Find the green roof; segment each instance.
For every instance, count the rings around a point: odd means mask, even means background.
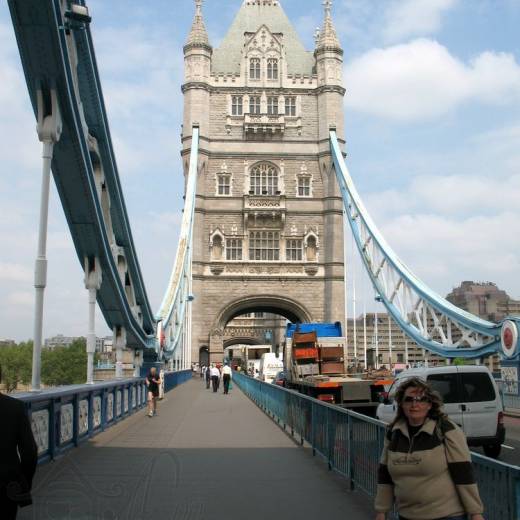
[[[263,24],[273,33],[283,33],[282,41],[285,48],[288,73],[312,75],[315,62],[313,52],[306,51],[290,21],[279,3],[275,1],[269,2],[254,0],[245,0],[242,5],[229,30],[219,48],[215,49],[212,58],[212,73],[231,73],[240,74],[242,54],[244,46],[244,33],[255,33]]]

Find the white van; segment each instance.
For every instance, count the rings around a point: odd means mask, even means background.
[[[283,371],[284,368],[282,359],[274,353],[265,353],[261,355],[260,366],[260,374],[259,378],[260,380],[268,383],[272,383],[275,377],[278,372]]]
[[[453,366],[425,367],[410,369],[399,373],[388,392],[388,397],[377,407],[376,418],[386,422],[391,422],[395,415],[397,406],[394,399],[397,388],[403,381],[412,377],[417,377],[427,381],[441,396],[444,402],[444,410],[452,420],[458,424],[463,430],[470,446],[482,446],[485,454],[490,457],[497,458],[505,438],[505,430],[503,420],[503,408],[502,401],[497,385],[487,367],[483,366]]]

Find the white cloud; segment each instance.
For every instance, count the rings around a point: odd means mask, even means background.
[[[9,305],[20,306],[25,307],[29,307],[34,305],[34,299],[35,297],[33,293],[26,291],[17,291],[10,293],[7,297],[7,301]]]
[[[21,282],[30,282],[32,278],[32,272],[23,265],[12,263],[0,262],[0,280],[8,281]]]
[[[512,55],[500,53],[485,52],[466,64],[450,54],[447,48],[432,40],[426,39],[419,39],[409,43],[370,51],[345,66],[345,84],[347,88],[346,106],[351,109],[399,121],[411,121],[437,118],[453,110],[465,102],[476,101],[491,103],[503,103],[520,100],[520,66]]]
[[[458,0],[402,0],[391,2],[388,6],[385,15],[385,26],[383,30],[383,35],[387,41],[396,41],[411,36],[431,34],[439,30],[444,13],[454,7]]]

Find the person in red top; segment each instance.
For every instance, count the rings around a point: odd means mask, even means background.
[[[146,384],[148,388],[148,416],[151,417],[157,414],[157,400],[159,393],[160,378],[157,372],[156,367],[152,367],[146,378]]]

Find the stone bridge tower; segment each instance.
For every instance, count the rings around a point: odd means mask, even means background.
[[[293,321],[344,321],[344,283],[342,203],[331,162],[328,135],[329,127],[335,127],[341,141],[344,137],[342,70],[343,53],[331,19],[330,0],[326,0],[323,28],[317,36],[314,52],[306,51],[278,0],[244,0],[229,31],[218,49],[212,48],[204,25],[201,0],[195,0],[196,13],[184,50],[185,59],[183,147],[183,165],[187,174],[193,122],[200,126],[200,149],[193,254],[193,327],[192,360],[199,360],[199,351],[209,348],[210,361],[221,361],[223,353],[223,329],[234,316],[253,311],[277,313]]]

